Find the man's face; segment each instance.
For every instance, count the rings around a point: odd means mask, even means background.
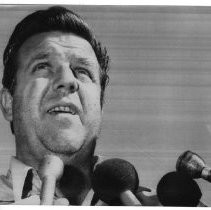
[[[21,159],[25,158],[39,161],[46,154],[56,154],[63,157],[83,150],[90,145],[95,138],[98,137],[101,125],[100,86],[99,65],[94,52],[90,44],[84,39],[72,34],[57,32],[49,32],[36,35],[30,38],[23,44],[18,53],[18,62],[17,81],[13,98],[13,119],[17,148],[17,152]]]

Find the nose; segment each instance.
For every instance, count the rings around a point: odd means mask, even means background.
[[[57,71],[56,71],[54,83],[53,87],[55,91],[60,92],[58,93],[66,94],[73,93],[77,91],[78,91],[79,87],[77,79],[74,74],[72,70],[68,67],[63,66],[59,67]]]

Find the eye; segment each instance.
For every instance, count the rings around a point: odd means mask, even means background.
[[[85,68],[81,67],[76,68],[74,69],[74,73],[77,78],[87,78],[92,79],[92,76],[89,70]]]
[[[76,70],[75,70],[78,74],[82,74],[90,76],[89,75],[89,73],[87,69],[83,68],[76,68]]]
[[[33,71],[34,72],[45,70],[49,70],[50,66],[50,64],[46,62],[42,63],[38,63],[38,64],[34,66]]]

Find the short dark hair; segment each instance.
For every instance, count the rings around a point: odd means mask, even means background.
[[[4,70],[2,82],[3,86],[9,90],[13,96],[16,81],[17,65],[17,57],[18,51],[22,45],[26,40],[32,36],[43,32],[58,31],[76,34],[81,37],[88,41],[92,47],[94,51],[100,66],[100,73],[101,95],[100,102],[102,107],[104,100],[104,94],[105,88],[109,80],[108,72],[109,68],[109,58],[106,47],[102,47],[101,42],[97,41],[87,23],[78,15],[72,11],[60,6],[54,6],[44,10],[39,10],[31,14],[24,18],[21,22],[17,24],[13,32],[5,49],[3,57]]]

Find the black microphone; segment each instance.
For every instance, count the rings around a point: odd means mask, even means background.
[[[104,202],[110,205],[112,205],[116,200],[120,200],[123,205],[132,206],[137,205],[141,205],[137,198],[136,198],[134,194],[137,190],[139,185],[139,180],[137,172],[135,168],[132,164],[125,160],[117,158],[109,159],[97,165],[93,173],[92,182],[93,188],[97,196]]]
[[[176,169],[177,171],[181,171],[189,175],[193,178],[202,178],[210,182],[211,182],[211,168],[206,165],[204,160],[198,155],[196,153],[189,151],[185,151],[187,152],[182,153],[179,157],[176,164]]]
[[[163,206],[188,207],[194,207],[198,205],[200,201],[202,194],[200,189],[197,183],[188,175],[184,173],[180,172],[170,172],[168,173],[162,177],[157,186],[157,195],[160,202]]]

